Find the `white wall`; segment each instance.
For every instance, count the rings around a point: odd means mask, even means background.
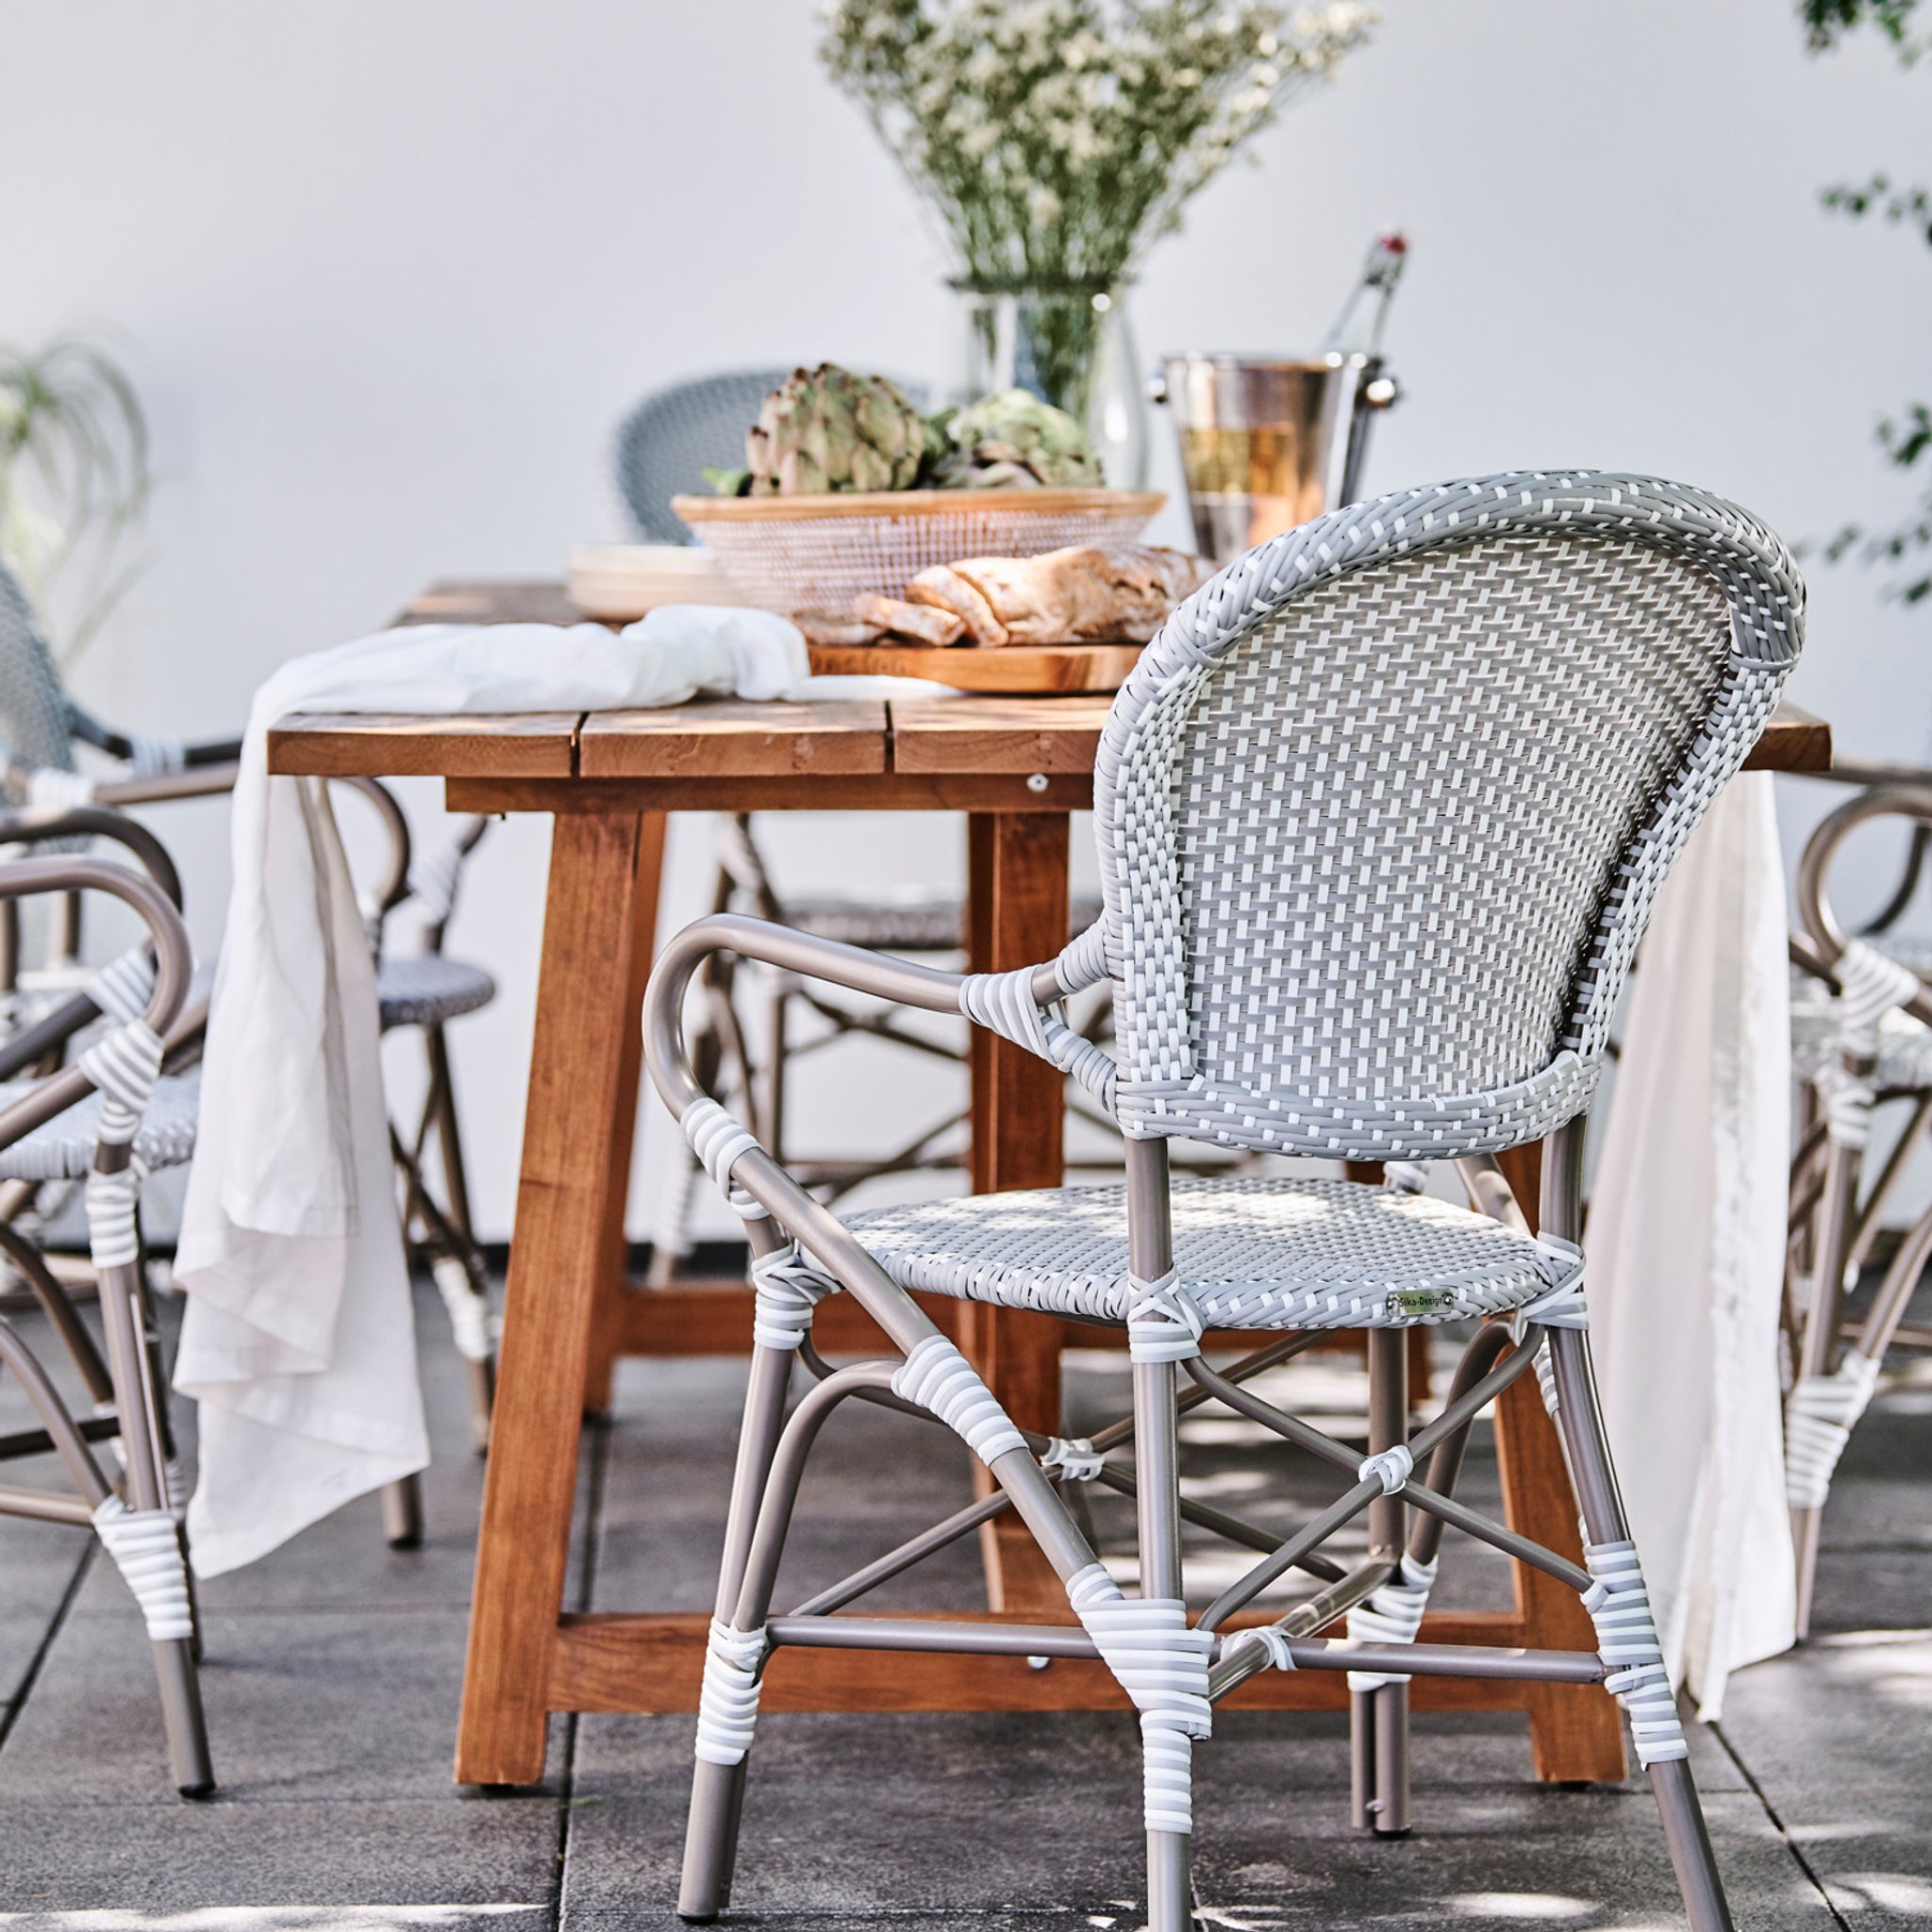
[[[683,373],[797,358],[939,373],[952,345],[941,255],[888,158],[815,67],[808,0],[342,1],[299,9],[225,0],[0,0],[8,108],[0,118],[0,338],[28,341],[74,325],[111,327],[152,412],[164,484],[152,531],[156,565],[76,682],[104,711],[150,731],[196,733],[239,721],[251,688],[284,656],[367,631],[435,574],[556,575],[571,541],[623,533],[606,474],[609,428],[636,393]],[[1185,233],[1153,253],[1133,307],[1141,346],[1301,347],[1324,327],[1371,231],[1399,221],[1415,244],[1390,341],[1411,397],[1385,425],[1371,477],[1385,484],[1512,466],[1579,463],[1648,469],[1735,494],[1796,541],[1905,505],[1869,443],[1875,415],[1923,389],[1927,254],[1905,233],[1851,227],[1818,210],[1818,185],[1876,168],[1924,175],[1926,75],[1902,76],[1876,45],[1807,59],[1786,0],[1389,0],[1380,38],[1197,202]],[[523,822],[491,836],[458,937],[501,974],[506,997],[458,1041],[480,1211],[489,1233],[508,1225],[533,983],[545,832]],[[1927,623],[1879,602],[1870,573],[1816,568],[1810,648],[1794,688],[1859,753],[1913,758],[1928,749]],[[791,883],[956,870],[957,824],[911,819],[777,829],[773,841]],[[174,813],[202,945],[212,945],[225,878],[219,808]],[[848,1076],[832,1098],[852,1140],[872,1132],[868,1080]],[[701,841],[687,835],[675,855],[676,907],[689,909],[704,867]],[[1790,828],[1815,815],[1815,787],[1791,786]]]

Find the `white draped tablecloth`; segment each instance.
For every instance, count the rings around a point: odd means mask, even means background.
[[[185,1201],[175,1275],[188,1296],[175,1384],[200,1403],[199,1474],[187,1518],[195,1571],[210,1576],[253,1560],[351,1498],[422,1469],[429,1458],[414,1353],[409,1293],[383,1097],[374,961],[323,781],[269,774],[265,745],[270,726],[292,711],[447,715],[610,709],[672,706],[699,693],[810,701],[908,689],[905,680],[810,677],[804,640],[790,623],[755,610],[676,607],[615,634],[599,625],[426,626],[388,632],[288,663],[258,691],[251,710],[232,808],[233,883],[203,1057],[199,1144]]]
[[[1769,773],[1736,777],[1713,806],[1661,890],[1635,974],[1585,1235],[1592,1347],[1609,1437],[1671,1676],[1714,1722],[1731,1671],[1789,1647],[1794,1639],[1794,1568],[1784,1486],[1778,1353],[1790,1150],[1790,1027],[1785,883]]]

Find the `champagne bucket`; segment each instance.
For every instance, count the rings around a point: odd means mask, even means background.
[[[1174,412],[1197,549],[1223,565],[1262,541],[1357,498],[1372,416],[1396,401],[1399,391],[1376,356],[1333,352],[1305,359],[1246,358],[1221,353],[1169,356],[1152,391]]]

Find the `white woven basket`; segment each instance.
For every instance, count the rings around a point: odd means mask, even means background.
[[[1041,490],[939,491],[744,498],[675,496],[673,510],[722,560],[734,583],[753,604],[789,616],[806,612],[844,613],[861,594],[901,595],[908,579],[927,566],[984,556],[1029,556],[1067,546],[1119,548],[1134,543],[1166,499],[1158,491]]]

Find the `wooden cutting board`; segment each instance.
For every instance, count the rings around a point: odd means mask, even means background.
[[[991,650],[959,645],[943,649],[889,643],[856,646],[810,645],[811,669],[818,675],[879,675],[917,677],[979,692],[1011,694],[1108,692],[1118,690],[1139,658],[1143,646],[1131,642],[1004,647]]]

